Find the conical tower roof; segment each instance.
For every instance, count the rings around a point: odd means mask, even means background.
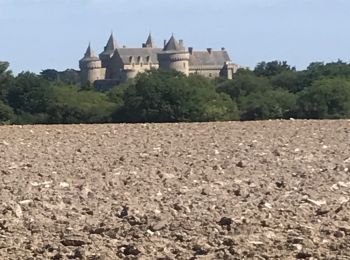
[[[112,32],[105,48],[105,51],[114,51],[117,47],[118,49],[118,46],[114,38],[114,36]]]
[[[95,53],[94,52],[91,47],[91,44],[89,43],[88,47],[84,55],[84,58],[81,60],[99,60]]]
[[[91,46],[90,42],[84,56],[86,58],[88,58],[96,56],[91,47]]]
[[[104,46],[104,51],[100,54],[100,58],[103,59],[102,55],[103,56],[108,56],[110,57],[118,47],[118,46],[114,37],[113,33],[111,33],[111,34],[105,47]]]
[[[175,38],[173,34],[165,46],[163,50],[166,51],[180,51],[181,49],[179,44]]]
[[[145,44],[146,46],[147,47],[152,48],[156,48],[156,46],[153,40],[151,33],[149,33],[148,37]]]

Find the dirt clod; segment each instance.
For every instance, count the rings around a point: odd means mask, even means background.
[[[131,255],[136,256],[140,254],[141,253],[135,246],[131,245],[124,245],[119,248],[124,255],[129,256]]]

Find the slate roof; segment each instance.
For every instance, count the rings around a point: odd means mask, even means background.
[[[151,33],[150,33],[147,39],[145,44],[146,44],[147,47],[155,48],[156,46],[153,40]]]
[[[189,65],[192,66],[223,66],[225,63],[230,61],[230,58],[227,52],[228,51],[211,51],[211,54],[207,51],[193,51],[191,56],[190,57]]]
[[[124,64],[139,63],[140,57],[144,63],[148,63],[148,58],[154,64],[158,64],[158,58],[157,54],[163,51],[159,48],[119,48],[115,51],[118,52]],[[211,51],[211,54],[207,51],[193,51],[190,56],[189,65],[192,66],[214,66],[223,67],[226,62],[230,62],[230,58],[226,50],[222,51]]]
[[[165,46],[163,50],[164,51],[178,51],[182,50],[181,47],[178,42],[173,35],[171,37]]]
[[[114,50],[118,48],[118,46],[114,38],[113,33],[112,33],[108,41],[106,47],[105,45],[104,51],[100,54],[103,55],[109,55],[113,54]]]
[[[113,33],[112,33],[108,41],[106,46],[106,50],[112,50],[114,51],[117,47],[118,49],[118,46],[114,38]]]
[[[80,60],[82,61],[98,61],[99,59],[94,52],[91,47],[91,46],[90,42],[89,45],[84,55],[83,59]]]
[[[158,63],[158,59],[157,54],[163,49],[157,48],[120,48],[115,51],[117,54],[118,52],[124,64],[130,64],[133,62],[138,63],[138,59],[141,58],[144,63],[147,63],[149,58],[151,63],[156,64]],[[132,58],[133,60],[130,59]]]

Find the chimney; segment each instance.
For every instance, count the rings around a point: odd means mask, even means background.
[[[180,48],[183,48],[184,46],[184,41],[181,39],[180,38],[179,43]]]
[[[146,43],[143,43],[142,46],[142,48],[146,48],[147,47]]]
[[[223,47],[220,49],[223,51],[225,51],[225,48]]]
[[[212,52],[212,48],[207,48],[208,53],[211,54]]]
[[[123,48],[126,48],[126,45],[123,45]]]
[[[188,50],[188,51],[192,56],[193,51],[193,47],[189,47]]]
[[[164,40],[164,46],[162,47],[165,47],[167,42],[167,40]]]

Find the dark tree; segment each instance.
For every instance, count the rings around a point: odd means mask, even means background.
[[[309,87],[300,93],[298,101],[299,111],[299,116],[303,118],[323,119],[326,118],[336,119],[343,118],[350,118],[350,80],[342,78],[326,79],[316,81]]]
[[[174,71],[151,70],[138,76],[134,84],[131,84],[125,91],[123,99],[124,105],[117,113],[115,117],[117,121],[138,122],[169,122],[192,121],[221,120],[233,119],[237,117],[237,113],[235,104],[228,96],[216,93],[214,85],[209,80],[202,77],[196,76],[187,77],[181,73]]]
[[[294,71],[297,69],[294,67],[289,66],[286,61],[280,62],[282,61],[272,61],[270,62],[262,62],[257,65],[254,70],[255,75],[259,76],[268,77],[274,76],[286,71]]]

